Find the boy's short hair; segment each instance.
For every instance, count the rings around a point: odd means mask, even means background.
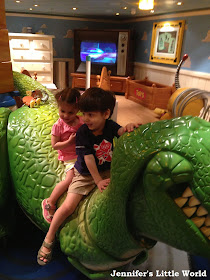
[[[86,90],[82,95],[79,101],[79,110],[82,112],[100,112],[102,113],[110,109],[110,118],[112,114],[115,106],[116,100],[115,95],[114,93],[110,91],[106,91],[100,88],[95,87],[91,87]]]

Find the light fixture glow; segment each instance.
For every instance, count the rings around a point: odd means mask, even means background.
[[[120,14],[118,12],[114,15],[119,16]]]
[[[182,5],[182,2],[177,2],[177,5]]]
[[[22,1],[15,1],[16,3],[20,3]]]
[[[154,7],[154,0],[140,0],[139,3],[139,9],[142,10],[152,10]]]
[[[71,8],[74,10],[77,10],[77,8],[75,7]]]
[[[170,23],[166,22],[168,23],[163,24],[165,25],[159,30],[162,32],[171,32],[175,30],[174,27],[171,26]]]
[[[36,4],[32,6],[37,7],[40,5]]]

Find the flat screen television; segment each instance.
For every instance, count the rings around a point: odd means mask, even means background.
[[[118,76],[126,76],[133,75],[133,62],[131,42],[132,41],[129,30],[99,30],[79,29],[74,30],[74,56],[75,72],[80,73],[85,73],[86,69],[86,57],[87,55],[91,57],[91,74],[100,74],[103,66],[107,66],[107,70],[111,70],[111,75]]]

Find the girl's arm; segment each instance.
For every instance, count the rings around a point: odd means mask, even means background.
[[[61,150],[67,147],[71,144],[75,142],[76,134],[77,133],[72,133],[69,138],[68,140],[62,142],[60,141],[60,137],[53,135],[51,135],[51,143],[52,147],[56,150]]]
[[[84,158],[85,162],[90,173],[93,178],[94,181],[101,193],[107,187],[110,181],[110,179],[107,179],[103,180],[100,175],[97,168],[94,156],[91,154],[87,155],[85,155]]]

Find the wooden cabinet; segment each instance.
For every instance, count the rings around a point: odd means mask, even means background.
[[[110,77],[110,81],[111,91],[115,92],[124,93],[125,93],[126,89],[126,82],[128,78],[129,77],[111,76]],[[84,89],[86,85],[86,74],[76,73],[71,73],[72,81],[72,87],[75,87]],[[97,80],[97,75],[91,75],[90,80],[90,86],[92,87],[96,87],[98,79]],[[135,77],[130,77],[130,79],[134,78]]]
[[[6,21],[5,6],[5,0],[1,0],[0,3],[0,29],[6,29]]]
[[[14,90],[13,76],[12,73],[12,66],[10,56],[9,46],[8,31],[6,28],[5,4],[5,0],[1,0],[0,3],[0,94],[9,92]]]
[[[11,55],[12,67],[14,71],[20,72],[24,69],[28,70],[28,71],[33,78],[35,73],[37,73],[37,81],[49,88],[55,89],[57,87],[53,83],[53,47],[52,40],[55,36],[47,35],[36,34],[18,33],[9,33],[10,53]]]

